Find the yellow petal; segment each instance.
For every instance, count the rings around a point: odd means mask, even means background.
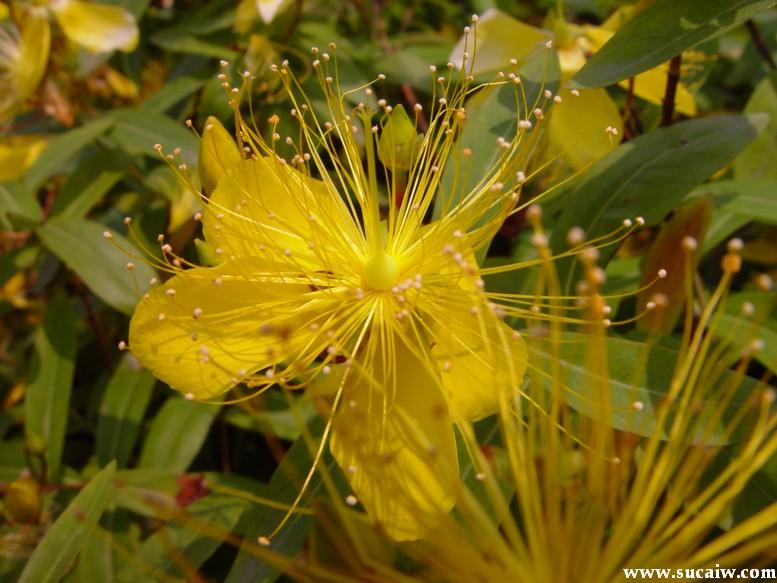
[[[236,32],[243,34],[247,33],[250,29],[252,24],[257,17],[257,8],[254,0],[241,0],[236,9],[234,24],[234,28]]]
[[[634,94],[639,97],[651,103],[662,104],[665,96],[669,69],[668,64],[663,64],[639,75],[634,78]],[[690,117],[696,114],[696,103],[693,95],[684,84],[678,83],[675,101],[675,110]],[[618,83],[628,90],[628,80]]]
[[[49,23],[45,18],[29,17],[24,23],[22,29],[22,39],[20,49],[20,56],[16,76],[17,89],[20,99],[25,99],[34,93],[40,82],[46,70],[49,58],[51,33]]]
[[[19,135],[0,138],[0,183],[21,178],[37,159],[47,144],[47,138],[39,135]]]
[[[635,5],[626,5],[628,6],[623,6],[615,10],[611,16],[604,22],[602,24],[600,28],[614,33],[618,30],[630,19],[634,16]]]
[[[50,26],[47,19],[30,15],[20,25],[20,31],[12,24],[5,25],[0,31],[0,72],[0,120],[16,115],[18,107],[28,98],[34,94],[47,68],[50,49]]]
[[[554,108],[548,124],[548,138],[553,149],[563,154],[565,160],[575,169],[581,169],[609,153],[620,141],[622,134],[622,121],[618,108],[604,89],[581,89],[577,97],[573,96],[570,90],[562,90],[559,94],[562,98],[562,102]],[[609,125],[618,130],[617,136],[613,136],[605,131]]]
[[[346,387],[340,409],[335,415],[330,449],[346,475],[357,497],[373,520],[381,524],[388,534],[396,540],[411,540],[419,538],[435,527],[454,505],[456,485],[458,481],[458,463],[453,429],[444,398],[438,387],[440,381],[399,338],[395,338],[395,358],[385,366],[379,360],[369,370],[374,386],[365,376],[357,377]],[[391,396],[385,409],[383,395],[371,387],[384,387]],[[351,373],[359,374],[355,367]]]
[[[225,174],[227,170],[241,161],[242,157],[234,140],[217,118],[210,116],[206,121],[200,144],[199,161],[199,172],[202,185],[207,193],[212,193],[219,181]]]
[[[477,25],[476,43],[473,50],[472,43],[472,34],[467,41],[466,50],[470,56],[475,55],[473,74],[481,74],[505,70],[509,65],[511,59],[520,59],[528,54],[541,42],[545,42],[550,38],[549,34],[522,22],[497,9],[488,9],[479,19]],[[458,67],[461,66],[465,49],[465,38],[461,38],[448,59]]]
[[[128,99],[136,99],[139,94],[139,90],[137,84],[111,67],[108,67],[105,73],[105,79],[108,84],[115,95]]]
[[[264,23],[268,24],[274,20],[275,16],[291,4],[291,0],[256,0],[256,9]]]
[[[437,327],[434,336],[433,354],[442,371],[443,390],[454,418],[459,421],[480,419],[499,411],[500,391],[506,391],[509,398],[516,394],[522,383],[527,364],[527,350],[524,340],[509,326],[492,315],[475,316],[467,313],[464,317],[453,315]]]
[[[583,50],[576,46],[573,46],[568,48],[559,48],[557,51],[563,79],[566,80],[570,78],[580,70],[586,62],[586,58]]]
[[[584,34],[578,38],[578,46],[583,50],[592,53],[594,53],[601,49],[615,33],[613,31],[605,29],[601,27],[585,26],[583,28]]]
[[[335,271],[338,252],[356,240],[355,226],[338,194],[331,194],[321,181],[309,177],[267,156],[255,160],[242,161],[232,167],[219,182],[211,197],[203,221],[204,233],[207,241],[228,258],[232,256],[259,256],[283,259],[319,271]]]
[[[123,7],[85,2],[77,0],[59,0],[50,4],[59,25],[69,40],[93,52],[106,52],[116,50],[131,52],[137,47],[139,35],[135,18]]]
[[[282,360],[295,349],[294,342],[305,343],[309,339],[296,329],[302,327],[299,312],[303,302],[302,293],[308,290],[307,286],[270,281],[267,275],[269,266],[260,259],[242,258],[210,268],[195,268],[181,272],[162,285],[153,289],[137,306],[130,324],[129,340],[132,352],[141,363],[174,389],[198,399],[210,398],[226,391],[248,375]],[[289,340],[291,330],[295,332],[293,339]]]

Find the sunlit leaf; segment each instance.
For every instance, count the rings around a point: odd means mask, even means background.
[[[39,236],[49,250],[58,257],[83,280],[92,292],[112,307],[126,314],[131,314],[140,296],[149,288],[149,280],[155,276],[154,270],[142,261],[142,255],[132,243],[117,233],[113,233],[111,241],[104,240],[105,227],[95,222],[69,217],[58,217],[47,222],[36,230]],[[135,264],[132,270],[126,269],[129,262]]]

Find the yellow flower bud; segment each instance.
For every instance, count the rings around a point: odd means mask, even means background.
[[[230,167],[240,162],[242,158],[234,141],[222,124],[215,117],[211,116],[206,121],[200,146],[199,165],[199,170],[201,182],[206,192],[212,193],[219,181]]]
[[[19,135],[0,138],[0,182],[20,179],[38,158],[45,148],[48,142],[47,138],[43,136],[29,134],[31,135]]]
[[[38,522],[41,510],[41,500],[39,486],[32,477],[26,476],[20,478],[9,485],[4,501],[4,506],[7,516],[12,522],[19,523],[30,524]]]
[[[405,171],[409,170],[416,156],[420,142],[415,126],[405,111],[403,105],[397,105],[388,116],[388,121],[384,126],[378,142],[378,152],[381,162],[389,169],[393,171]]]

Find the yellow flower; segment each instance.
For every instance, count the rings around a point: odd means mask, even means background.
[[[48,60],[50,41],[50,28],[47,19],[30,16],[21,22],[20,29],[10,21],[0,22],[0,121],[11,117],[24,102],[33,95],[45,72]]]
[[[289,389],[308,386],[332,407],[324,439],[369,515],[395,539],[414,539],[433,529],[456,502],[459,476],[453,425],[489,415],[518,393],[527,363],[525,341],[502,318],[527,313],[524,297],[488,293],[474,255],[487,245],[505,218],[521,209],[518,203],[530,130],[516,122],[514,136],[501,139],[495,161],[466,192],[457,177],[467,173],[470,153],[457,150],[455,140],[468,118],[464,100],[471,88],[467,79],[457,88],[455,71],[448,72],[422,139],[410,132],[415,147],[411,165],[400,180],[387,169],[395,166],[387,159],[380,170],[378,156],[390,157],[404,148],[378,147],[376,138],[394,110],[382,100],[371,109],[372,89],[368,86],[358,89],[365,101],[351,110],[338,86],[332,56],[315,49],[313,66],[325,91],[328,115],[322,120],[285,64],[276,69],[292,104],[290,116],[302,135],[300,141],[278,135],[278,117],[268,120],[272,138],[267,142],[239,116],[240,150],[216,120],[209,118],[203,134],[200,167],[202,183],[213,190],[200,217],[206,243],[216,266],[189,266],[160,238],[170,277],[139,302],[130,324],[129,345],[134,355],[159,378],[191,399],[208,400],[242,384],[253,394],[275,385]],[[441,186],[446,171],[455,177],[451,193]],[[426,221],[439,195],[449,202],[439,201],[433,222]],[[379,200],[388,193],[390,204],[382,208]],[[286,158],[275,149],[288,144]],[[521,268],[517,263],[499,271]]]
[[[16,135],[7,137],[0,137],[0,182],[20,179],[38,158],[43,151],[48,142],[48,137],[37,135]]]
[[[540,45],[551,41],[557,49],[563,82],[569,80],[586,62],[588,56],[598,51],[615,33],[629,12],[625,8],[618,11],[600,27],[588,25],[576,26],[557,18],[552,32],[527,25],[496,9],[487,10],[480,18],[474,52],[477,56],[477,63],[474,69],[476,75],[505,69],[511,59],[523,59]],[[553,155],[559,151],[573,168],[580,169],[607,154],[612,148],[613,140],[620,142],[623,128],[622,120],[618,108],[605,89],[581,89],[574,92],[565,88],[558,95],[568,105],[555,112],[548,125],[549,140]],[[654,104],[663,103],[669,66],[664,64],[634,77],[634,95]],[[676,110],[687,115],[696,115],[696,104],[693,95],[681,82],[677,87]],[[461,40],[449,59],[454,63],[461,63],[465,40]],[[618,132],[603,133],[601,129],[609,125]],[[628,90],[630,81],[626,80],[619,84]]]
[[[81,0],[49,0],[48,5],[59,26],[70,41],[92,52],[107,52],[115,50],[130,52],[136,48],[139,36],[137,24],[132,14],[122,7]]]

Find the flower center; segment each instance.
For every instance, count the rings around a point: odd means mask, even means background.
[[[398,263],[394,257],[381,251],[369,259],[364,266],[363,279],[365,286],[371,289],[384,291],[392,288],[398,281],[400,272]]]

